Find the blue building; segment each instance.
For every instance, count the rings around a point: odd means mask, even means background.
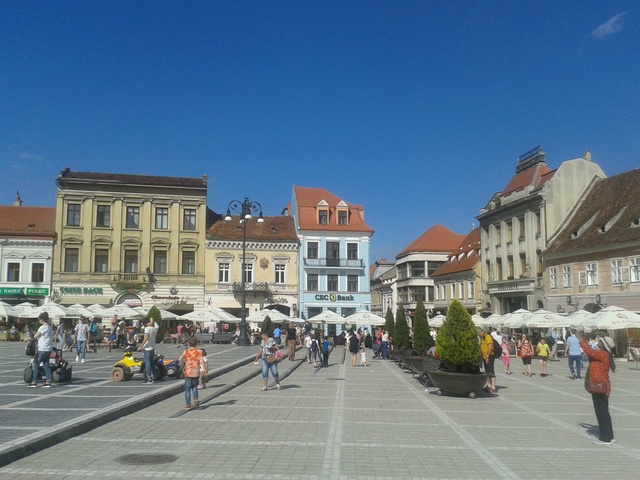
[[[342,317],[346,317],[358,311],[371,310],[371,300],[369,272],[369,262],[370,240],[374,230],[364,222],[364,208],[360,205],[350,204],[321,188],[294,187],[290,214],[294,217],[298,236],[300,240],[299,311],[300,318],[309,319],[327,310],[332,311]],[[326,333],[330,335],[341,334],[341,325],[331,324],[327,326]]]

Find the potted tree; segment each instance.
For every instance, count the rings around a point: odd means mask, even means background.
[[[475,326],[471,320],[471,316],[462,305],[459,300],[453,300],[448,310],[445,321],[439,330],[436,340],[436,351],[441,360],[440,370],[428,371],[429,379],[439,388],[438,394],[445,392],[455,394],[467,395],[471,398],[476,398],[476,392],[486,384],[488,375],[479,371],[480,347]]]

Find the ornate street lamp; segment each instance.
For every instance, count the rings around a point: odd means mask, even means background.
[[[243,230],[242,253],[241,290],[241,320],[239,325],[240,329],[240,333],[237,342],[237,346],[249,346],[250,344],[247,330],[246,313],[246,265],[245,267],[247,232],[247,220],[251,219],[253,214],[258,213],[257,223],[263,223],[264,221],[261,205],[257,202],[251,201],[245,196],[244,201],[234,200],[229,203],[227,212],[225,217],[225,221],[232,221],[231,212],[235,212],[240,213],[240,220]]]

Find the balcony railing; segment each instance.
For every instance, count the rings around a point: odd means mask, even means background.
[[[319,258],[315,259],[309,258],[304,258],[304,265],[310,267],[329,267],[352,268],[364,268],[364,263],[362,259],[347,259],[325,258]]]
[[[244,286],[245,291],[262,292],[269,292],[269,286],[267,282],[246,282]],[[233,282],[232,288],[234,292],[242,292],[242,282]]]
[[[148,282],[148,275],[141,273],[119,273],[112,276],[112,280],[117,283],[141,284]]]

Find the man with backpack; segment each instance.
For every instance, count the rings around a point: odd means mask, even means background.
[[[488,393],[496,394],[496,379],[494,366],[496,355],[500,356],[502,352],[500,345],[496,348],[494,344],[496,341],[486,329],[480,331],[481,346],[481,350],[485,373],[487,373],[489,377],[489,383],[487,389]]]

